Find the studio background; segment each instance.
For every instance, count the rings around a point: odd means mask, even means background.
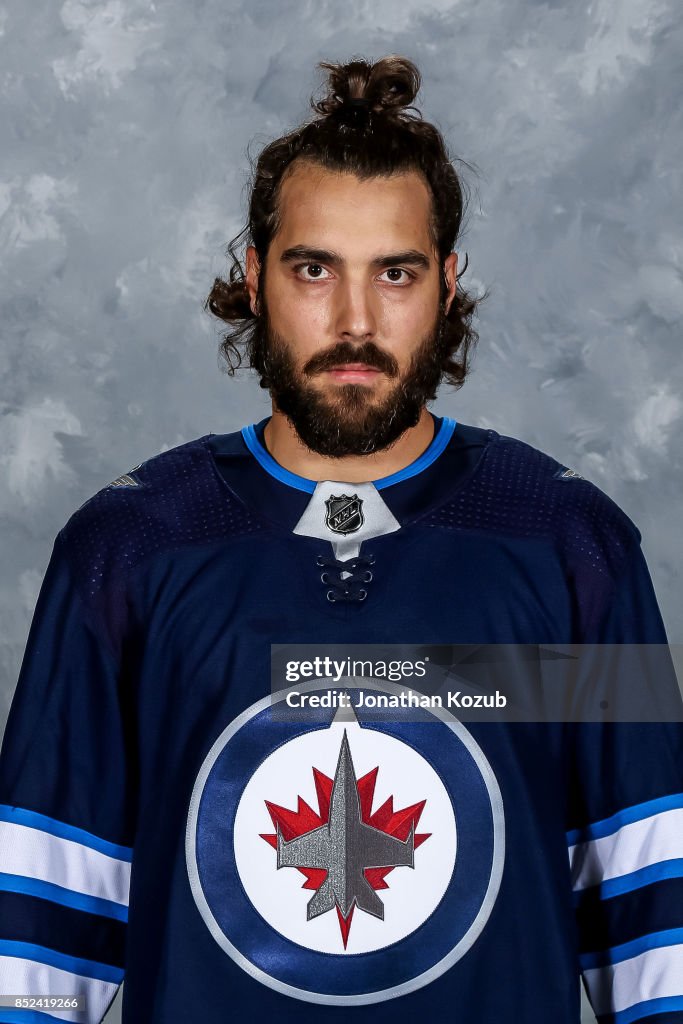
[[[682,367],[683,243],[680,235],[682,24],[674,0],[595,0],[588,4],[527,0],[404,0],[307,0],[293,5],[270,0],[171,0],[157,4],[140,0],[37,0],[0,6],[1,165],[0,170],[0,456],[1,574],[0,732],[4,726],[37,596],[55,535],[85,498],[137,463],[199,435],[232,431],[269,415],[269,399],[249,371],[228,378],[216,357],[222,326],[201,308],[215,276],[228,272],[224,246],[244,226],[250,154],[311,115],[308,99],[324,80],[315,63],[399,53],[415,60],[424,78],[417,105],[443,132],[453,155],[475,166],[456,165],[471,191],[466,234],[457,247],[466,290],[491,293],[475,322],[481,336],[471,376],[461,392],[443,387],[433,411],[524,439],[592,480],[620,504],[638,525],[671,642],[683,642],[680,570]],[[106,1022],[120,1021],[118,996]]]

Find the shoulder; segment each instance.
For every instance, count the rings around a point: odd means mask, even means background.
[[[526,508],[531,529],[542,531],[549,529],[567,549],[590,560],[604,558],[610,563],[621,564],[626,551],[642,539],[637,526],[615,500],[597,485],[551,455],[519,439],[498,434],[492,449],[492,461],[513,493],[517,514]]]
[[[552,542],[569,565],[593,566],[596,571],[616,575],[628,550],[641,539],[639,530],[622,508],[597,485],[544,451],[522,440],[489,430],[485,453],[469,483],[450,504],[447,513],[458,517],[458,526],[510,537],[535,538]]]
[[[517,438],[496,434],[488,448],[481,482],[504,523],[503,532],[511,535],[537,539],[548,545],[561,565],[574,602],[580,637],[596,635],[597,624],[603,622],[618,593],[629,567],[642,561],[640,550],[641,535],[636,525],[619,505],[597,485],[545,452]]]
[[[152,553],[215,540],[221,537],[251,529],[251,520],[247,511],[223,484],[216,472],[207,447],[208,434],[153,456],[119,475],[85,501],[71,516],[59,534],[73,573],[91,595],[115,577],[121,577]]]

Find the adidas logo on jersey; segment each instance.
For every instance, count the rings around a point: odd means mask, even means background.
[[[128,487],[138,487],[143,486],[139,480],[131,475],[142,466],[142,462],[134,467],[131,471],[116,478],[105,486],[109,488]]]

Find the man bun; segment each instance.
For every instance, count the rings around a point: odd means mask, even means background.
[[[318,67],[328,72],[327,94],[319,101],[311,100],[311,105],[317,113],[328,116],[337,114],[344,108],[364,106],[373,114],[383,114],[400,118],[404,110],[410,108],[420,88],[421,78],[417,67],[407,58],[390,54],[373,63],[360,59],[345,63],[319,62]]]

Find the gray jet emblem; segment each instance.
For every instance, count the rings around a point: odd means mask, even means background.
[[[289,841],[284,841],[278,824],[277,831],[277,867],[314,868],[327,870],[327,877],[307,905],[307,920],[311,920],[337,907],[346,919],[354,904],[360,909],[380,919],[384,920],[384,905],[364,874],[365,869],[373,867],[414,867],[414,824],[406,841],[402,841],[362,821],[356,778],[347,736],[344,730],[330,801],[329,819],[327,823]]]

